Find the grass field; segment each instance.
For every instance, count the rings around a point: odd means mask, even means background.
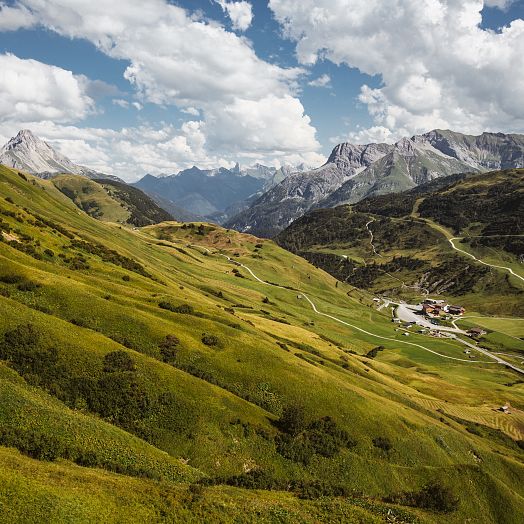
[[[503,417],[492,410],[509,401],[516,413],[524,409],[524,386],[518,375],[500,365],[446,359],[464,357],[462,346],[448,341],[396,332],[388,312],[373,309],[372,296],[343,283],[273,243],[208,224],[163,223],[137,230],[88,217],[50,183],[0,167],[0,228],[12,239],[0,243],[0,349],[4,363],[0,365],[0,451],[1,471],[0,504],[8,521],[21,521],[26,514],[34,521],[92,521],[95,516],[108,521],[165,521],[262,522],[384,522],[387,516],[383,499],[405,491],[415,492],[432,480],[447,485],[460,500],[457,508],[443,516],[435,510],[394,506],[400,522],[462,522],[471,517],[478,522],[519,522],[524,510],[524,470],[522,450],[516,442],[524,438],[520,415]],[[300,447],[308,429],[294,438],[292,452],[282,447],[283,430],[275,423],[288,408],[299,406],[308,425],[328,416],[352,441],[323,454]],[[347,322],[349,326],[315,314],[304,293],[324,312]],[[258,281],[236,261],[250,268],[260,278],[282,288]],[[270,484],[252,480],[252,472],[260,472]],[[107,364],[119,351],[116,371]],[[365,355],[378,346],[383,346],[375,357]]]

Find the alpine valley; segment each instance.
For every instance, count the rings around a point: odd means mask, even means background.
[[[275,242],[192,218],[175,219],[138,188],[78,166],[25,130],[3,149],[0,173],[0,500],[3,522],[389,522],[449,522],[518,523],[524,511],[524,387],[521,362],[524,357],[523,284],[522,269],[523,169],[506,168],[522,161],[522,136],[484,135],[476,138],[435,132],[393,145],[337,146],[327,164],[318,170],[289,175],[259,198],[252,211],[284,188],[297,189],[289,209],[294,214],[319,206],[361,201],[306,213],[278,235]],[[286,174],[258,166],[249,172],[191,169],[172,177],[146,177],[136,185],[157,196],[188,206],[191,181],[205,193],[211,214],[267,188]],[[464,306],[468,313],[455,319],[454,336],[434,335],[454,327],[446,321],[432,331],[397,325],[391,318],[399,301],[420,302],[428,295]],[[466,330],[482,325],[483,334],[468,338]]]

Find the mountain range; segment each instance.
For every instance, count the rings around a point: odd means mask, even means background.
[[[133,185],[146,192],[160,205],[170,211],[172,206],[183,208],[195,217],[199,217],[219,223],[223,222],[248,208],[256,199],[288,176],[293,171],[304,169],[304,165],[295,167],[284,166],[279,169],[258,164],[242,169],[238,164],[232,169],[222,168],[204,170],[194,166],[190,168],[168,176],[156,177],[149,174],[144,177]]]
[[[265,237],[273,237],[310,209],[328,207],[357,202],[363,198],[407,190],[437,178],[464,172],[483,172],[488,170],[524,167],[524,135],[496,133],[486,133],[476,136],[441,130],[434,130],[427,133],[402,139],[394,144],[370,144],[361,146],[348,143],[339,144],[333,150],[326,164],[319,168],[290,176],[257,199],[249,208],[225,223],[227,227]]]
[[[204,219],[220,223],[243,211],[264,193],[286,178],[290,173],[307,169],[304,164],[277,168],[257,163],[241,169],[237,163],[234,168],[200,169],[195,166],[167,176],[155,176],[148,174],[133,185],[145,192],[161,207],[179,221],[192,221]],[[47,179],[55,177],[60,174],[80,175],[95,180],[104,179],[124,183],[119,177],[98,172],[92,169],[75,163],[57,151],[49,144],[36,136],[29,130],[22,130],[3,146],[0,152],[0,164]]]

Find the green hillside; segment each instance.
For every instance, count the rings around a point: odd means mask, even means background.
[[[272,242],[207,224],[166,222],[137,229],[110,221],[95,220],[80,209],[52,183],[0,167],[0,392],[0,521],[9,522],[148,522],[458,522],[519,523],[524,512],[524,384],[515,373],[477,353],[470,362],[459,343],[412,334],[409,342],[391,323],[387,312],[372,309],[372,295],[344,283]],[[512,405],[511,417],[495,410],[506,401]]]
[[[171,215],[159,206],[148,196],[140,190],[121,182],[114,181],[109,179],[91,180],[87,178],[75,175],[60,175],[53,178],[54,185],[80,208],[92,217],[108,222],[116,222],[140,227],[172,219]]]

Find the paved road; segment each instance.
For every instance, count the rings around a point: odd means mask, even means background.
[[[455,340],[480,352],[493,360],[491,361],[485,361],[469,359],[463,359],[442,354],[419,344],[400,340],[394,338],[381,336],[363,329],[336,317],[322,312],[318,309],[315,303],[304,293],[299,292],[309,303],[316,314],[329,318],[353,329],[378,339],[390,341],[395,343],[413,346],[447,359],[458,361],[471,363],[500,364],[504,365],[524,375],[524,369],[521,369],[482,348],[478,347],[470,342],[456,337]],[[250,273],[255,280],[265,285],[275,287],[289,291],[288,289],[283,286],[267,282],[261,279],[247,266],[222,253],[216,253],[225,258],[230,262],[243,268]],[[203,249],[208,253],[212,253],[209,249],[203,246],[196,246],[192,245],[191,247],[197,247]],[[455,331],[463,333],[462,329]],[[454,328],[449,328],[446,330],[451,330]],[[297,291],[293,290],[294,294]],[[444,328],[438,327],[442,330]]]
[[[326,317],[372,337],[393,342],[399,344],[413,346],[447,359],[464,362],[473,363],[495,364],[496,362],[483,361],[479,360],[465,359],[445,355],[425,347],[419,344],[400,340],[394,338],[381,336],[361,328],[332,315],[327,314],[319,310],[314,302],[304,293],[299,291],[300,295],[304,297],[309,303],[316,314]],[[225,258],[230,262],[242,267],[250,273],[254,279],[263,284],[289,291],[291,290],[279,285],[267,282],[261,279],[247,266],[235,260],[228,256],[221,253],[215,253]],[[202,246],[191,246],[194,247],[198,247],[205,250],[208,254],[212,251]],[[293,294],[298,291],[293,290]]]
[[[508,267],[490,264],[479,259],[474,255],[455,246],[453,240],[461,240],[463,237],[454,237],[448,239],[449,242],[454,249],[459,252],[466,255],[471,258],[480,263],[487,266],[500,269],[503,269],[507,271],[512,275],[518,278],[524,282],[524,278],[516,273],[512,269]]]

